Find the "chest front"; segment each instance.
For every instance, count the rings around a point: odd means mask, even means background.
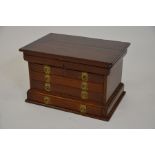
[[[121,83],[123,61],[123,57],[126,53],[128,45],[130,44],[126,43],[109,41],[80,37],[56,34],[50,34],[20,49],[24,54],[24,59],[28,61],[30,82],[30,88],[27,93],[27,97],[26,102],[32,103],[45,106],[54,108],[87,116],[103,120],[109,120],[125,93],[123,83]]]

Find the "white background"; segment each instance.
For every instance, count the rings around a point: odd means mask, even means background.
[[[154,16],[155,12],[154,8],[155,4],[154,0],[104,0],[43,0],[45,1],[39,0],[0,0],[0,25],[4,26],[5,25],[11,26],[15,25],[30,26],[38,25],[43,26],[58,26],[56,25],[63,26],[85,26],[89,25],[94,26],[117,26],[146,26],[155,25]],[[0,130],[0,153],[4,155],[16,154],[19,155],[36,154],[40,155],[45,154],[65,154],[70,155],[74,154],[76,155],[87,154],[92,155],[96,154],[125,155],[138,154],[147,155],[145,154],[154,155],[155,153],[154,144],[155,134],[154,130],[89,130],[91,129],[83,130],[39,130]],[[142,66],[152,64],[154,63],[153,51],[146,50],[148,51],[143,55],[143,61],[141,61]],[[130,60],[132,44],[128,53],[125,59],[125,63]],[[27,79],[27,72],[26,74],[27,66],[25,62],[25,70],[21,75]],[[21,44],[25,44],[21,32],[21,37],[18,41],[14,40],[17,44],[19,40],[21,41],[18,46]],[[0,62],[3,64],[9,56],[4,55]],[[153,82],[150,87],[147,91],[153,92]],[[23,100],[25,93],[23,94],[23,85],[21,93],[24,95],[20,100],[24,104]],[[10,51],[16,54],[17,50],[15,46],[13,50]],[[0,48],[4,47],[4,42],[0,42]],[[28,87],[28,83],[24,83],[25,91]],[[150,76],[153,78],[153,64]],[[3,124],[5,124],[9,118],[5,119],[3,118]],[[32,39],[36,39],[36,37],[26,40],[27,44]],[[123,74],[123,78],[125,82],[127,74]],[[152,52],[152,56],[148,56],[147,52]],[[150,118],[153,126],[153,117],[147,117]],[[153,33],[149,32],[151,38],[153,38]],[[147,77],[144,83],[149,82]],[[6,114],[8,114],[13,106],[9,109]],[[20,59],[22,65],[24,64],[19,55]],[[33,37],[32,33],[27,37]],[[143,32],[143,38],[142,40],[146,38]],[[133,38],[134,33],[129,35]],[[154,46],[149,46],[151,50]],[[136,52],[132,51],[132,56]],[[142,58],[138,54],[137,58]],[[0,115],[0,120],[2,120],[2,115]],[[17,99],[16,92],[14,95]],[[139,36],[141,36],[141,32],[139,32]],[[20,120],[20,116],[16,117]],[[148,114],[153,115],[153,112]],[[145,121],[145,124],[150,123]],[[147,36],[149,42],[150,38]],[[147,99],[144,95],[143,98]],[[120,36],[120,33],[116,36]],[[111,35],[109,39],[112,39]],[[144,59],[145,55],[147,59]],[[151,101],[153,101],[153,95]],[[8,36],[9,41],[10,36]],[[0,51],[2,53],[5,51]],[[14,65],[14,70],[16,70]],[[17,60],[16,55],[15,58]],[[153,106],[154,102],[152,102]]]
[[[0,92],[0,128],[70,128],[87,128],[134,128],[155,128],[155,90],[154,92],[155,84],[154,80],[155,78],[155,60],[154,62],[155,54],[155,27],[0,27],[0,40],[1,44],[0,49],[1,53],[0,62],[0,79],[1,83]],[[25,103],[26,96],[26,92],[29,88],[29,79],[27,62],[23,60],[23,54],[17,50],[21,47],[51,32],[85,36],[90,37],[107,39],[112,40],[126,41],[131,43],[127,54],[124,59],[123,74],[122,80],[125,84],[126,95],[117,109],[110,121],[106,122],[61,111],[36,105]]]

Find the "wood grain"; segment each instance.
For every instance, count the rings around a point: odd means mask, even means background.
[[[95,105],[91,104],[77,100],[72,99],[68,98],[64,98],[59,96],[57,96],[50,94],[45,94],[35,90],[36,89],[31,89],[33,90],[28,91],[28,95],[30,99],[31,100],[36,101],[40,103],[44,103],[43,98],[46,96],[50,97],[50,102],[46,105],[56,106],[62,108],[66,108],[70,110],[79,112],[80,114],[80,105],[83,104],[81,105],[86,105],[86,110],[87,112],[85,113],[90,114],[91,114],[95,115],[100,116],[103,114],[103,106],[96,106],[98,105],[94,106]]]
[[[78,71],[66,69],[57,67],[50,66],[51,68],[51,74],[54,75],[55,75],[71,79],[80,80],[81,80],[81,74],[83,73]],[[88,73],[88,80],[89,82],[103,84],[104,80],[104,76],[103,75],[95,74]],[[33,63],[28,63],[30,64],[30,68],[33,73],[33,71],[36,72],[43,73],[44,75],[43,67],[44,69],[44,65]]]
[[[30,84],[30,88],[27,93],[27,97],[26,102],[37,104],[62,110],[71,112],[90,117],[95,118],[102,120],[109,120],[111,117],[125,94],[124,88],[124,84],[121,83],[123,62],[123,58],[126,53],[130,43],[124,42],[90,38],[85,37],[73,36],[59,34],[55,34],[51,33],[41,38],[34,42],[19,49],[24,53],[24,60],[28,61]],[[82,82],[81,73],[88,75],[88,79],[84,81],[83,87],[81,87]],[[81,99],[81,92],[85,89],[84,95],[88,93],[88,99],[86,95]],[[44,66],[46,66],[46,69],[50,69],[50,72],[44,71]],[[48,86],[50,85],[50,89],[45,89],[45,85]]]
[[[45,84],[44,82],[32,80],[31,83],[32,83],[31,88],[33,89],[37,89],[41,91],[43,91],[48,94],[51,93],[55,93],[53,92],[60,94],[58,95],[64,94],[69,96],[70,98],[75,97],[78,99],[81,99],[82,101],[81,96],[81,91],[82,90],[71,87],[60,85],[56,84],[52,84],[51,82],[51,90],[50,92],[46,92],[44,88],[44,84]],[[103,93],[99,93],[88,91],[88,99],[84,100],[87,101],[94,101],[103,103]]]
[[[24,53],[24,60],[28,61],[28,62],[40,64],[46,65],[50,65],[55,67],[59,67],[65,69],[69,69],[78,71],[82,72],[95,73],[93,74],[105,75],[109,74],[109,71],[107,69],[99,67],[87,65],[75,63],[71,63],[66,61],[59,61],[54,59],[50,59],[42,57],[38,57],[29,55]]]
[[[69,87],[76,88],[81,90],[82,81],[80,80],[78,80],[74,79],[61,76],[54,75],[52,74],[49,79],[50,79],[51,82],[49,82],[53,85],[60,85]],[[104,93],[103,92],[103,84],[99,84],[90,82],[87,82],[88,86],[88,90],[92,92]],[[32,71],[31,74],[31,79],[43,82],[45,82],[45,74],[37,72]]]
[[[93,61],[95,62],[96,60],[96,65],[99,67],[113,66],[126,52],[127,47],[131,44],[129,43],[117,41],[112,41],[99,39],[95,39],[83,37],[65,35],[61,34],[55,34],[51,33],[28,45],[19,50],[28,53],[38,54],[41,53],[45,55],[43,56],[47,58],[48,54],[50,55],[50,59],[62,59],[69,62],[74,58],[78,59],[79,63],[83,62],[89,65],[92,65]]]

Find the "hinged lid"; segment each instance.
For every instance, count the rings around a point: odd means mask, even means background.
[[[44,57],[46,57],[50,59],[55,59],[65,61],[72,62],[100,67],[106,68],[108,69],[112,67],[118,60],[126,54],[127,49],[130,44],[126,42],[114,41],[99,39],[90,38],[84,37],[67,35],[51,33],[39,39],[24,47],[19,49],[21,51],[29,55],[39,56]]]

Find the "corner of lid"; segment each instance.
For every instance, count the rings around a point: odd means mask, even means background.
[[[23,47],[19,49],[20,52],[24,52]]]
[[[128,43],[128,48],[131,44],[132,43]]]
[[[111,64],[113,63],[108,63],[107,65],[107,69],[111,69],[113,65]]]
[[[126,44],[126,49],[132,44],[128,42]]]

